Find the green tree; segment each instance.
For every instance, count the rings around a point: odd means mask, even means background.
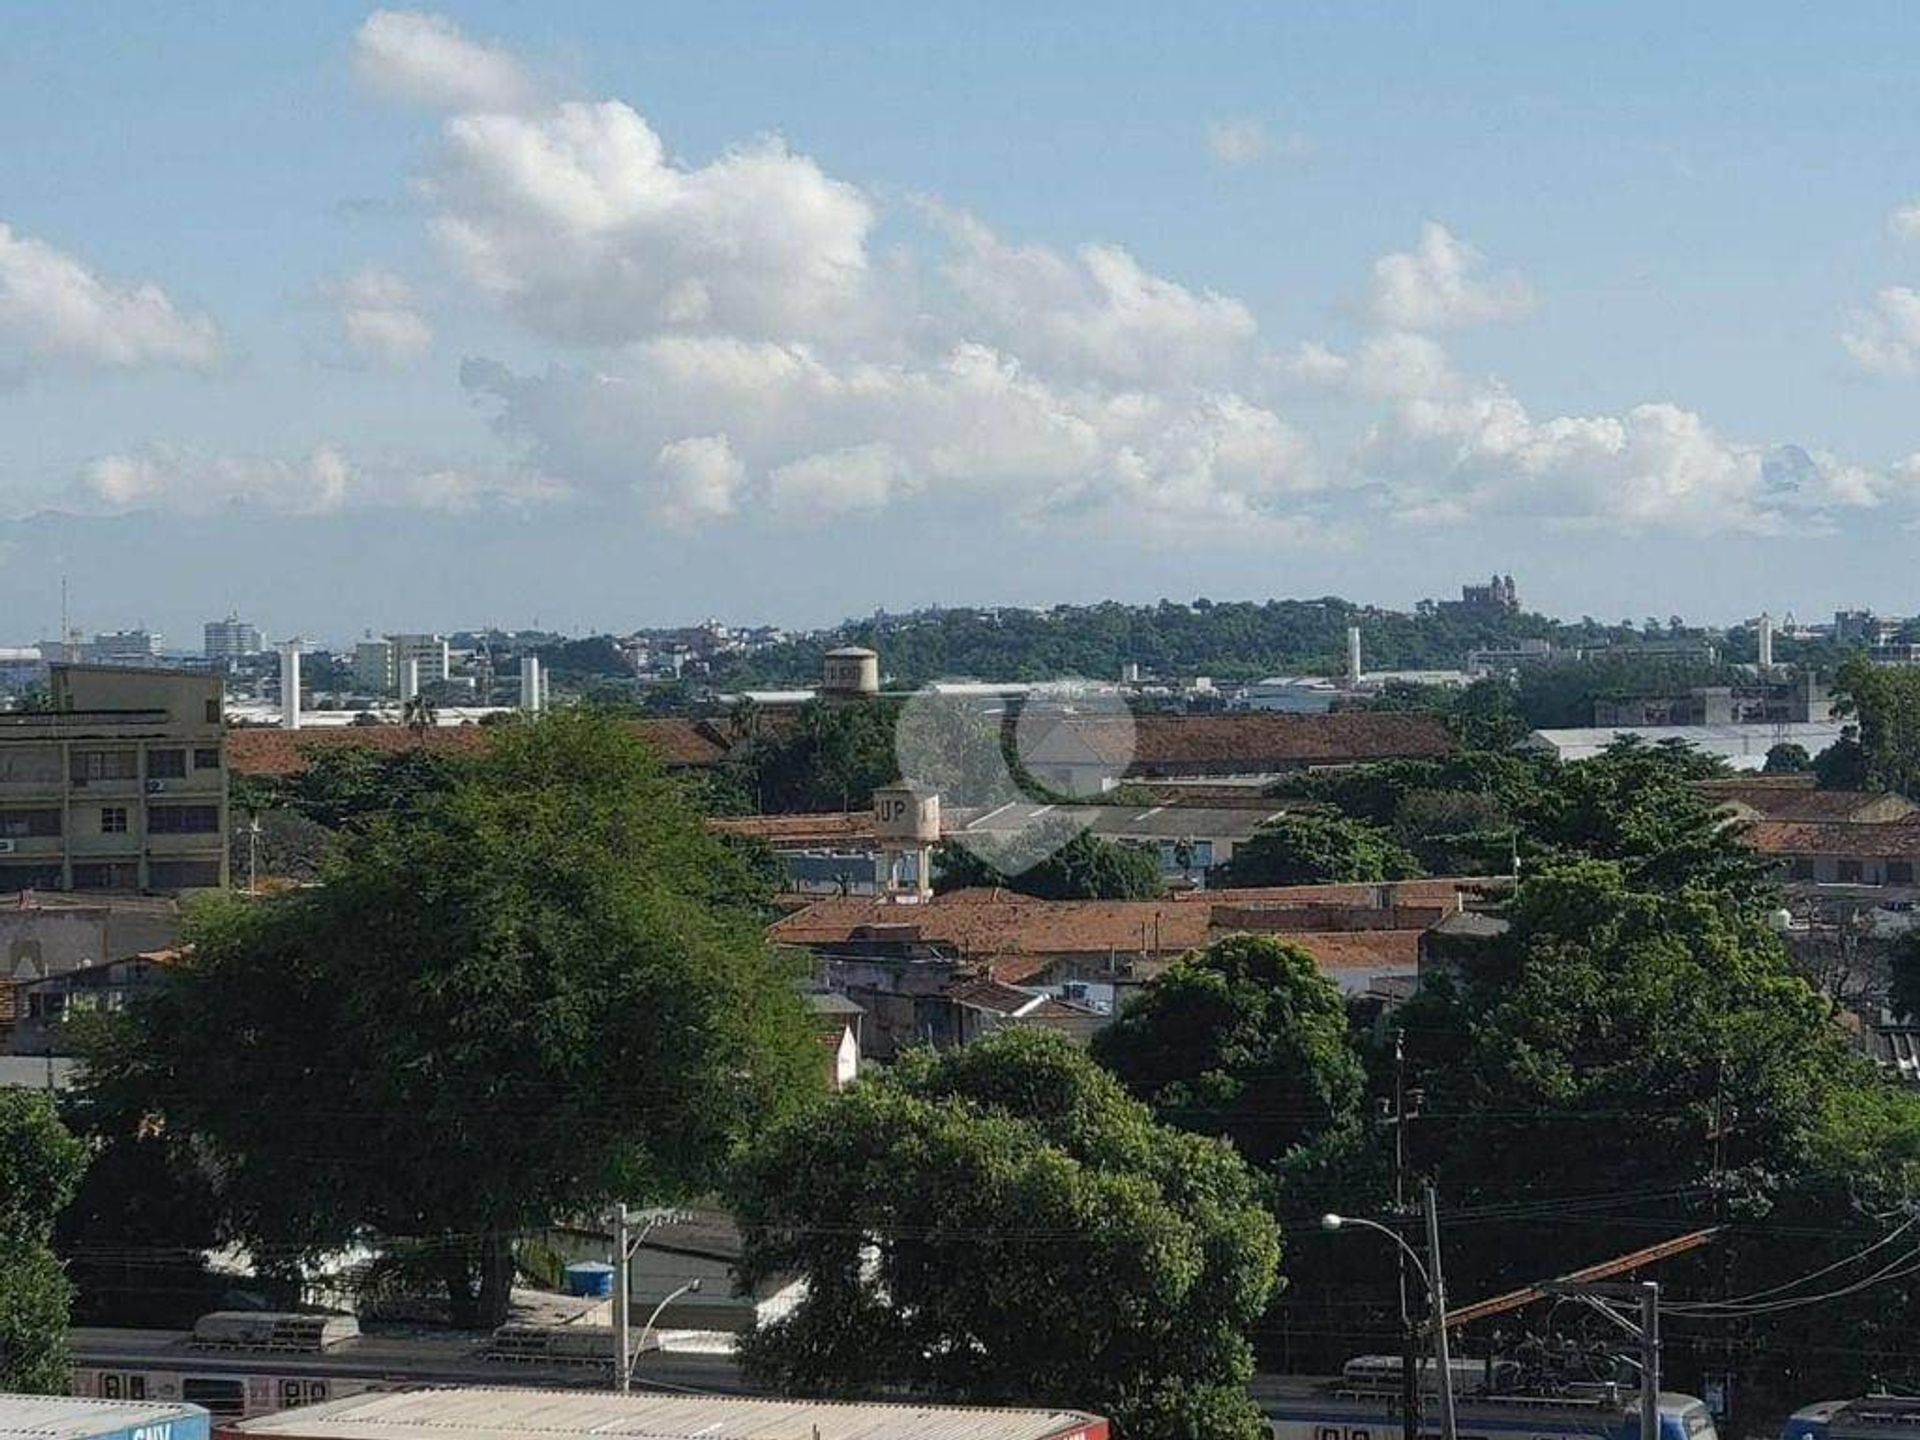
[[[1383,831],[1364,822],[1333,816],[1301,813],[1285,815],[1262,827],[1251,839],[1237,846],[1227,868],[1227,883],[1234,886],[1272,886],[1351,882],[1374,882],[1413,878],[1423,873],[1418,860]]]
[[[1128,1003],[1113,1024],[1096,1035],[1092,1054],[1165,1122],[1199,1133],[1223,1136],[1250,1162],[1265,1170],[1334,1126],[1357,1120],[1365,1089],[1365,1069],[1349,1038],[1345,1005],[1337,986],[1320,974],[1311,956],[1296,945],[1268,937],[1238,936],[1220,940],[1178,961]]]
[[[1920,796],[1920,669],[1875,666],[1863,656],[1856,655],[1841,665],[1835,678],[1835,691],[1841,698],[1843,712],[1855,717],[1869,787]]]
[[[755,888],[732,850],[710,836],[642,742],[611,718],[573,710],[499,732],[485,757],[459,769],[447,790],[347,833],[320,886],[266,903],[211,904],[193,918],[193,957],[168,987],[93,1044],[88,1069],[104,1101],[155,1104],[166,1127],[194,1135],[216,1159],[228,1227],[269,1253],[315,1252],[360,1237],[430,1242],[461,1323],[496,1324],[505,1316],[514,1235],[619,1199],[671,1199],[713,1184],[732,1145],[818,1085],[817,1046],[790,977],[735,899]]]
[[[915,1052],[891,1071],[774,1128],[749,1154],[732,1187],[745,1238],[743,1280],[798,1274],[808,1287],[798,1307],[749,1335],[742,1354],[751,1375],[782,1393],[842,1396],[909,1394],[956,1402],[1078,1405],[1110,1416],[1124,1440],[1260,1440],[1268,1429],[1245,1388],[1253,1366],[1247,1331],[1261,1316],[1273,1287],[1280,1243],[1251,1171],[1225,1145],[1156,1125],[1149,1112],[1062,1036],[1015,1029],[941,1056]]]
[[[1049,900],[1132,900],[1156,898],[1165,892],[1164,878],[1156,855],[1141,847],[1109,841],[1073,827],[1070,838],[1061,839],[1057,831],[1037,837],[1023,837],[997,847],[983,836],[969,836],[967,843],[944,841],[934,850],[935,889],[942,892],[964,888],[1003,888]]]
[[[1794,742],[1779,742],[1768,750],[1762,770],[1763,775],[1786,775],[1810,773],[1814,767],[1813,759],[1804,746]]]
[[[1856,727],[1846,726],[1838,740],[1814,757],[1812,767],[1818,788],[1825,790],[1862,790],[1867,788],[1871,779],[1867,754],[1859,739]]]
[[[77,1187],[85,1166],[86,1148],[64,1128],[47,1097],[26,1090],[0,1090],[0,1390],[61,1395],[67,1388],[67,1334],[71,1289],[62,1267],[49,1244],[55,1217]]]

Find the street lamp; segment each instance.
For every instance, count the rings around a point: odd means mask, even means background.
[[[637,1364],[638,1355],[645,1352],[647,1341],[661,1315],[670,1304],[684,1295],[701,1292],[703,1280],[694,1277],[662,1299],[652,1312],[643,1328],[634,1358]]]
[[[1375,1221],[1329,1212],[1321,1217],[1321,1227],[1328,1232],[1337,1232],[1350,1226],[1372,1230],[1389,1238],[1413,1266],[1427,1287],[1437,1364],[1440,1372],[1440,1395],[1443,1440],[1458,1440],[1453,1394],[1444,1280],[1441,1258],[1437,1200],[1433,1186],[1429,1184],[1423,1187],[1430,1268],[1406,1240],[1390,1228]]]

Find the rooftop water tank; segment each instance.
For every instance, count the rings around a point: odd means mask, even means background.
[[[565,1272],[565,1287],[567,1295],[585,1298],[609,1298],[613,1293],[614,1267],[606,1262],[586,1261],[569,1264]]]

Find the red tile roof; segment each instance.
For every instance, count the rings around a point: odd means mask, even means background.
[[[419,749],[441,754],[474,755],[484,751],[493,733],[492,726],[439,726],[420,731],[400,725],[334,727],[294,731],[261,727],[235,728],[227,736],[228,762],[234,774],[264,778],[288,778],[306,770],[309,752],[330,748],[360,748],[388,755]],[[671,766],[708,766],[723,758],[728,748],[723,729],[712,722],[672,718],[635,720],[628,723]]]
[[[1307,715],[1266,712],[1058,720],[1059,733],[1045,732],[1035,740],[1041,749],[1083,750],[1090,762],[1125,766],[1129,776],[1242,773],[1404,758],[1432,758],[1449,754],[1453,744],[1443,724],[1430,716],[1367,712],[1351,712]]]
[[[1761,821],[1749,827],[1745,833],[1746,842],[1763,855],[1782,857],[1823,855],[1844,858],[1920,860],[1920,822],[1864,823]]]

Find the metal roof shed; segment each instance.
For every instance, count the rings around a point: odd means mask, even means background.
[[[102,1400],[73,1397],[0,1393],[0,1440],[208,1440],[209,1413],[197,1405]]]
[[[1057,1409],[1002,1409],[913,1404],[854,1403],[684,1395],[628,1394],[478,1387],[447,1387],[368,1393],[221,1426],[223,1440],[515,1440],[562,1440],[566,1437],[642,1437],[646,1440],[1108,1440],[1108,1422],[1092,1415]]]

